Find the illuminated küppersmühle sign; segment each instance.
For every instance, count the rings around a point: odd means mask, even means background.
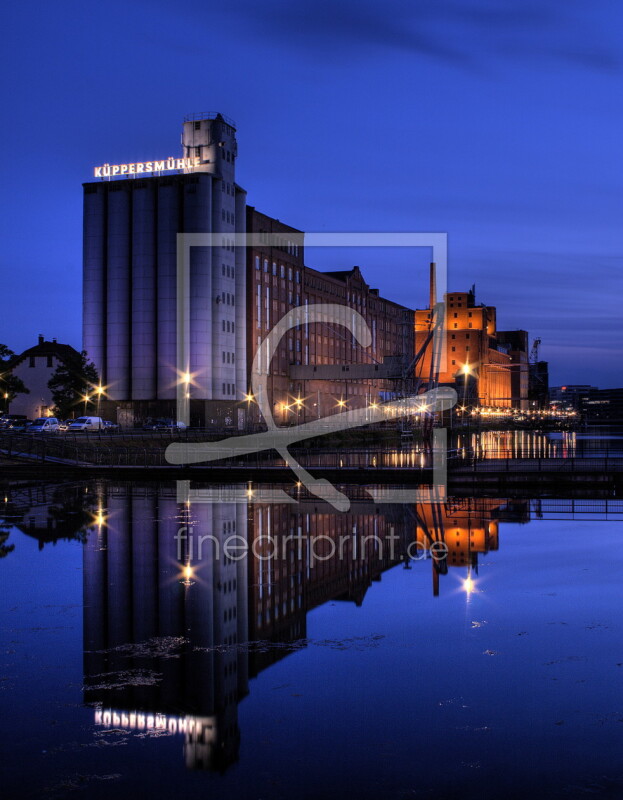
[[[202,160],[198,157],[190,158],[176,158],[170,157],[164,160],[112,165],[106,164],[94,168],[94,176],[97,178],[108,178],[123,175],[128,175],[152,173],[157,173],[176,170],[189,169],[200,166]]]

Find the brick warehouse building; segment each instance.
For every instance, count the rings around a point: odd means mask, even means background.
[[[304,265],[303,233],[248,206],[247,211],[247,232],[255,234],[260,243],[248,248],[247,303],[247,366],[249,377],[257,348],[272,326],[291,309],[300,308],[301,324],[284,336],[270,366],[269,381],[273,417],[280,424],[291,424],[319,418],[335,413],[337,408],[361,408],[384,399],[396,391],[397,379],[388,376],[400,365],[411,360],[414,350],[414,311],[381,297],[378,290],[369,288],[357,266],[347,271],[322,273]],[[339,304],[353,308],[365,318],[372,335],[371,346],[364,351],[342,326],[307,322],[306,307],[315,304]]]
[[[528,398],[528,373],[527,334],[522,331],[501,332],[497,330],[497,316],[495,306],[476,305],[475,292],[474,288],[468,292],[450,292],[445,295],[446,309],[446,371],[439,374],[439,383],[456,385],[459,404],[527,408]],[[430,327],[431,309],[416,310],[416,350],[424,342]],[[426,354],[417,368],[419,378],[427,376],[430,371],[430,354]]]

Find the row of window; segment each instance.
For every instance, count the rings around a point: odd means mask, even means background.
[[[235,194],[235,190],[234,185],[235,184],[223,181],[221,183],[222,188],[222,192],[232,196],[236,195]]]
[[[233,364],[235,363],[235,354],[232,352],[227,351],[223,351],[222,354],[222,363]]]
[[[221,299],[222,303],[233,306],[235,305],[235,295],[231,294],[227,292],[222,292]]]
[[[222,264],[222,275],[231,278],[235,278],[235,267]]]
[[[272,261],[272,275],[275,276],[279,275],[284,280],[286,276],[286,268],[284,264],[279,264],[279,269],[278,271],[277,262]],[[300,271],[298,270],[294,273],[292,267],[288,267],[287,270],[288,280],[292,281],[294,277],[295,283],[300,283]],[[268,259],[264,259],[263,268],[264,273],[270,273],[269,261]],[[261,261],[260,256],[255,256],[255,268],[258,272],[261,268]]]
[[[222,322],[222,331],[224,332],[228,332],[232,333],[235,332],[235,323],[232,321],[223,319]]]
[[[299,255],[299,246],[289,240],[283,239],[279,236],[275,234],[272,234],[266,231],[260,231],[259,233],[261,242],[286,252],[291,255],[298,257]]]
[[[232,383],[223,383],[222,386],[222,392],[224,395],[228,395],[232,396],[235,395],[235,385]]]
[[[222,220],[225,221],[230,224],[234,224],[234,213],[229,211],[225,209],[222,209]]]

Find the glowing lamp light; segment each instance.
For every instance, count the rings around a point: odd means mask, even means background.
[[[342,399],[340,399],[337,404],[338,406],[338,407],[342,408],[346,406],[346,401],[345,401]]]
[[[475,584],[473,580],[469,574],[463,581],[463,588],[468,596],[472,594],[475,590]]]
[[[252,402],[254,399],[254,395],[251,393],[246,393],[245,396],[245,400],[248,402]]]
[[[195,581],[193,580],[194,576],[194,572],[192,567],[190,563],[188,563],[182,567],[182,578],[180,581],[181,584],[185,586],[189,586],[193,585]]]

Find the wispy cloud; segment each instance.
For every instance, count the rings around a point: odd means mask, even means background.
[[[467,68],[478,67],[487,57],[525,59],[546,58],[569,62],[591,70],[612,71],[621,65],[621,56],[599,29],[598,2],[590,6],[577,0],[409,0],[296,0],[267,0],[262,4],[241,0],[224,10],[243,28],[251,29],[283,47],[302,48],[335,61],[364,57],[390,50],[406,52]]]

